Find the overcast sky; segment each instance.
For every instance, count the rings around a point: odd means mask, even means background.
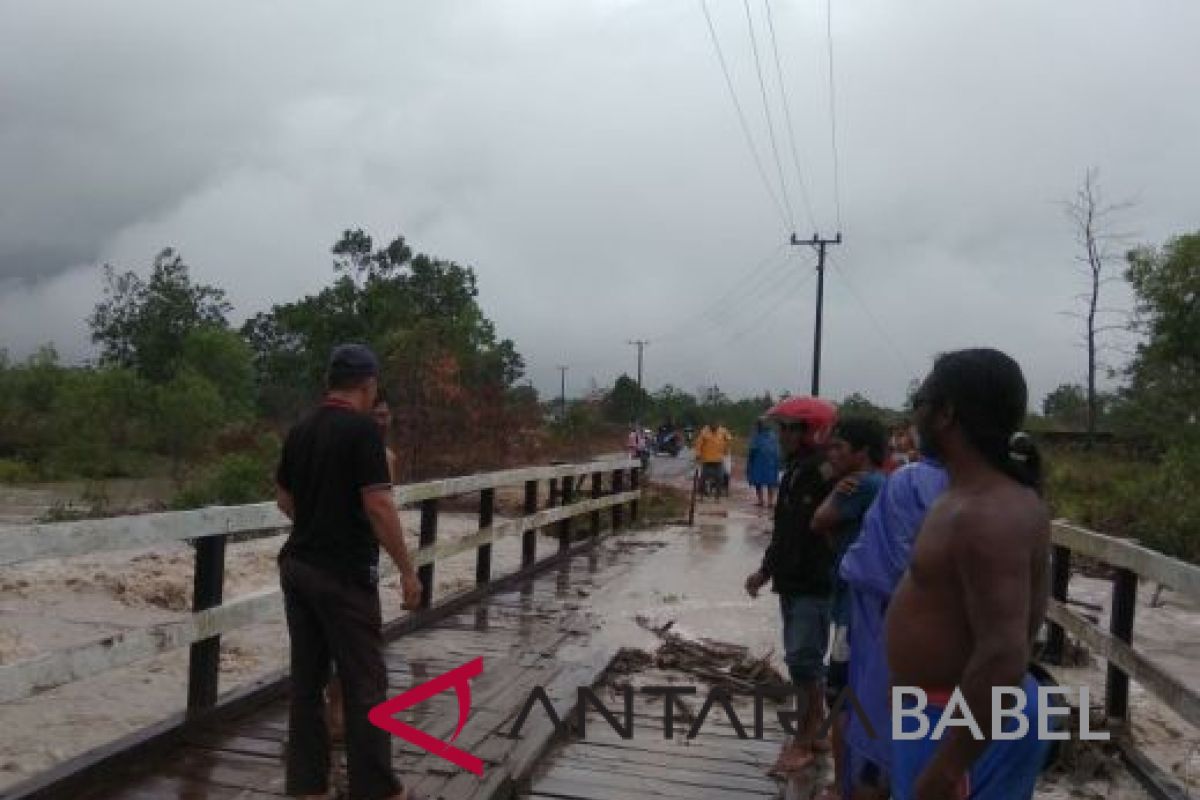
[[[72,360],[90,355],[84,319],[99,295],[101,264],[144,270],[163,245],[179,248],[199,279],[225,287],[241,318],[321,288],[330,278],[328,247],[345,227],[362,226],[382,241],[403,233],[416,249],[476,267],[484,308],[525,356],[534,385],[556,394],[559,364],[568,364],[571,394],[637,368],[631,338],[647,339],[646,382],[695,389],[716,383],[731,394],[808,387],[815,283],[811,248],[783,246],[792,228],[765,189],[729,97],[699,0],[485,0],[245,2],[0,0],[0,345],[18,356],[49,340]],[[1137,201],[1118,227],[1149,243],[1200,227],[1200,49],[1200,4],[1190,0],[1022,0],[1011,2],[833,0],[833,31],[843,245],[834,249],[828,278],[823,392],[837,399],[854,390],[893,404],[939,350],[983,344],[1004,348],[1024,365],[1034,397],[1085,374],[1077,320],[1066,316],[1081,289],[1073,231],[1056,202],[1070,197],[1090,165],[1109,199]],[[824,6],[820,0],[773,0],[771,7],[801,169],[816,226],[827,236],[836,231]],[[765,173],[780,191],[742,2],[709,0],[714,24]],[[813,230],[795,175],[762,0],[750,0],[784,175],[801,236]],[[1128,305],[1116,286],[1106,305]]]

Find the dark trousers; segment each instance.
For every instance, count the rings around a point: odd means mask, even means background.
[[[345,737],[350,798],[357,800],[379,800],[401,792],[401,785],[391,770],[391,735],[368,722],[368,711],[387,698],[387,674],[383,654],[381,607],[377,588],[355,583],[292,557],[284,557],[279,564],[290,640],[291,690],[285,790],[288,795],[319,794],[327,792],[330,767],[330,744],[325,715],[324,691],[329,680],[331,659],[335,664],[344,699]]]

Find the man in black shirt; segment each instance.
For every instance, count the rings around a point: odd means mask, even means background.
[[[823,469],[825,463],[824,444],[837,415],[833,407],[818,398],[798,397],[777,404],[767,415],[779,424],[781,444],[787,463],[776,504],[772,537],[759,570],[747,577],[745,589],[754,598],[769,579],[780,600],[786,661],[791,679],[797,690],[802,716],[799,737],[784,749],[772,772],[785,773],[803,768],[811,761],[815,735],[822,719],[823,703],[824,658],[827,647],[834,553],[824,536],[811,530],[812,517],[832,487]]]
[[[331,355],[325,401],[288,433],[276,478],[278,506],[293,522],[293,530],[280,553],[279,564],[291,645],[291,696],[285,790],[289,795],[315,799],[327,797],[331,749],[322,696],[334,661],[344,698],[347,760],[350,797],[374,800],[406,800],[410,797],[391,771],[391,735],[368,722],[368,711],[387,698],[387,674],[382,652],[382,619],[378,589],[380,544],[400,570],[405,608],[416,609],[422,592],[406,547],[391,491],[392,485],[384,442],[370,415],[378,388],[378,361],[367,347],[343,344]]]

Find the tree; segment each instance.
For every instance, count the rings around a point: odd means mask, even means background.
[[[51,458],[60,473],[96,478],[127,476],[136,472],[133,461],[137,453],[144,450],[148,420],[154,416],[151,407],[151,390],[147,382],[130,368],[66,369],[51,415],[53,428]]]
[[[656,416],[664,421],[670,420],[677,425],[685,424],[696,425],[698,414],[697,409],[698,405],[694,396],[669,384],[664,386],[652,395],[652,404],[653,412]]]
[[[637,386],[637,381],[623,374],[616,381],[612,389],[606,394],[603,405],[605,419],[611,422],[626,424],[634,422],[638,417],[640,411],[646,407],[650,398],[647,392]]]
[[[101,364],[135,369],[142,376],[156,383],[161,383],[171,378],[188,334],[200,328],[227,328],[226,315],[231,309],[221,288],[191,282],[188,267],[173,249],[167,247],[156,256],[149,279],[144,281],[134,272],[117,273],[111,265],[106,265],[104,297],[88,320],[94,342],[101,346]]]
[[[1129,252],[1126,276],[1134,291],[1136,299],[1134,326],[1143,338],[1127,371],[1131,383],[1122,394],[1122,414],[1128,426],[1166,445],[1187,431],[1196,431],[1200,425],[1197,415],[1200,408],[1200,232],[1174,238],[1161,248],[1141,247]]]
[[[336,278],[331,286],[298,301],[277,306],[247,321],[242,332],[253,348],[261,382],[260,396],[285,413],[321,386],[328,354],[337,343],[360,341],[381,352],[388,348],[394,335],[419,328],[454,356],[467,386],[496,385],[509,389],[524,373],[524,363],[511,340],[497,338],[494,326],[478,305],[476,278],[473,269],[412,251],[401,236],[376,251],[372,238],[360,229],[346,230],[332,248]]]
[[[224,410],[230,421],[243,420],[252,417],[255,400],[255,371],[252,351],[244,339],[231,330],[211,327],[192,330],[183,341],[176,369],[190,371],[208,380],[220,393]]]
[[[1088,399],[1084,388],[1077,384],[1062,384],[1044,397],[1042,407],[1043,415],[1057,423],[1072,429],[1086,428],[1088,424]]]
[[[886,424],[890,421],[892,414],[887,410],[874,404],[860,393],[856,392],[844,398],[838,406],[839,416],[867,418],[876,420]]]
[[[178,481],[182,476],[184,462],[198,458],[207,450],[215,435],[225,423],[226,416],[220,391],[213,383],[192,369],[182,368],[168,382],[157,387],[154,406],[154,431],[159,447],[172,459],[172,474]]]
[[[1094,446],[1099,409],[1097,389],[1098,361],[1098,335],[1108,330],[1121,329],[1124,325],[1101,325],[1101,317],[1114,312],[1100,306],[1101,287],[1116,279],[1106,274],[1119,257],[1113,250],[1113,245],[1124,237],[1112,233],[1110,229],[1114,215],[1128,208],[1128,203],[1112,205],[1104,203],[1098,184],[1098,170],[1090,167],[1074,199],[1065,203],[1066,213],[1076,230],[1078,243],[1084,254],[1076,258],[1084,267],[1088,289],[1080,298],[1086,304],[1085,322],[1087,359],[1086,414],[1087,448]]]

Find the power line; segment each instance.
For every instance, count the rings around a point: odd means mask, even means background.
[[[853,297],[885,344],[903,365],[907,372],[911,375],[916,373],[912,363],[896,345],[893,336],[886,331],[876,316],[872,312],[855,286],[845,268],[838,262],[831,259],[830,262],[836,270]]]
[[[769,0],[764,0],[779,86],[781,99],[793,161],[802,198],[808,218],[813,230],[817,229],[812,207],[800,163],[794,130],[788,102],[774,24]]]
[[[699,1],[706,20],[717,58],[724,76],[731,100],[735,108],[741,128],[754,161],[760,178],[777,211],[785,227],[794,227],[771,186],[749,128],[744,111],[739,100],[711,18],[706,0]]]
[[[757,285],[765,274],[769,274],[769,268],[786,248],[786,243],[776,246],[770,254],[757,262],[715,299],[698,312],[684,317],[656,339],[661,341],[675,338],[686,333],[693,324],[716,313],[733,298],[746,291],[749,286]]]
[[[790,300],[795,299],[791,296],[805,288],[815,275],[815,271],[806,274],[793,272],[792,275],[800,275],[799,281],[792,279],[790,283],[780,287],[779,294],[769,309],[755,318],[750,325],[736,333],[726,343],[731,344],[739,341],[762,327],[766,322],[770,321],[779,310]]]
[[[795,228],[795,218],[786,184],[782,162],[779,155],[772,117],[770,112],[768,98],[761,66],[761,61],[757,43],[757,38],[750,9],[749,0],[743,0],[752,50],[763,106],[769,140],[777,169],[780,186],[780,192],[787,210],[793,232]]]
[[[836,96],[834,72],[833,38],[832,25],[832,0],[826,0],[827,23],[828,63],[830,122],[831,126],[831,146],[833,161],[833,176],[837,229],[842,231],[842,221],[840,187],[839,160],[837,141],[836,102]]]

